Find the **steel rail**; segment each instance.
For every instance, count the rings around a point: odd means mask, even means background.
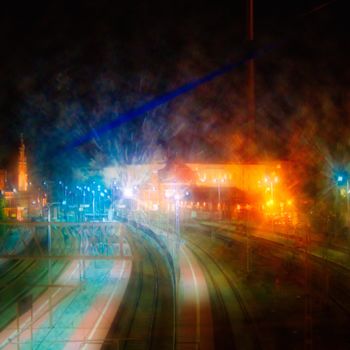
[[[325,257],[315,255],[303,249],[296,249],[289,245],[278,242],[273,241],[263,237],[254,236],[250,236],[251,240],[254,242],[262,244],[263,247],[268,248],[273,248],[277,252],[285,253],[286,251],[290,253],[295,253],[295,257],[299,260],[298,263],[302,263],[305,253],[307,254],[311,262],[312,262],[319,268],[325,267],[321,265],[326,263],[328,268],[334,272],[338,272],[345,273],[349,274],[350,269],[340,264],[330,260]],[[349,307],[345,306],[342,302],[333,295],[329,293],[328,297],[331,302],[348,316],[350,315],[350,311]],[[218,239],[224,242],[237,242],[234,238],[217,232],[215,232],[214,235]],[[277,255],[272,254],[270,249],[268,255],[263,252],[264,251],[259,250],[259,254],[271,260],[272,256],[280,261],[281,257]],[[333,282],[333,288],[340,290],[344,293],[342,286],[339,286],[339,280],[336,285]],[[317,286],[315,278],[312,278],[313,285],[316,291],[318,290],[319,286]],[[230,232],[230,229],[221,229],[222,231],[226,231]],[[210,233],[206,231],[206,235],[210,235]],[[243,241],[238,244],[244,245]],[[350,295],[348,292],[347,295]],[[237,234],[241,235],[240,233]]]
[[[204,258],[200,256],[199,252],[196,252],[193,246],[197,247],[198,246],[187,241],[189,243],[191,243],[187,245],[188,248],[196,258],[203,270],[205,275],[207,276],[211,284],[214,289],[215,295],[219,305],[214,308],[214,305],[212,305],[213,309],[213,316],[218,317],[221,321],[219,325],[214,324],[214,343],[219,348],[225,348],[236,349],[237,347],[235,338],[237,338],[233,331],[232,327],[232,323],[220,288],[217,283],[213,274],[210,270],[207,263],[205,263]],[[215,334],[219,332],[219,330],[224,334]]]
[[[201,247],[196,243],[189,239],[186,239],[186,242],[190,244],[188,246],[194,254],[198,257],[198,254],[194,252],[193,248],[190,247],[191,245],[194,246],[203,253],[220,272],[230,287],[237,301],[244,316],[245,321],[252,326],[253,332],[254,341],[255,349],[262,349],[262,345],[261,345],[259,333],[257,327],[246,306],[241,295],[239,290],[232,280],[220,265],[211,255],[211,254]],[[206,264],[200,264],[207,269],[208,269]]]

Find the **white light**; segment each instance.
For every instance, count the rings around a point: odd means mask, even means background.
[[[166,189],[165,192],[165,197],[168,198],[172,197],[174,194],[174,190],[170,189]]]
[[[123,193],[124,197],[127,198],[132,198],[133,194],[133,192],[132,188],[126,187],[128,188],[124,188]]]
[[[153,204],[153,210],[156,211],[159,209],[158,204]]]

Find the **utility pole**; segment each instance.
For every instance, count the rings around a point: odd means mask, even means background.
[[[313,333],[312,304],[312,293],[310,264],[309,259],[309,254],[311,242],[310,233],[308,228],[306,228],[305,233],[305,237],[304,260],[304,280],[305,278],[304,285],[305,292],[304,299],[304,350],[313,350],[313,338],[312,340]]]
[[[247,0],[247,31],[248,47],[248,51],[250,58],[248,61],[247,74],[247,106],[248,128],[248,139],[253,143],[255,139],[255,124],[256,120],[255,111],[255,63],[253,55],[254,53],[254,0]]]
[[[52,294],[51,290],[52,280],[52,269],[51,254],[52,246],[51,219],[51,205],[54,203],[50,204],[50,202],[47,206],[48,210],[48,218],[47,216],[48,224],[48,272],[48,276],[49,296],[49,325],[51,329],[53,325],[52,308]]]

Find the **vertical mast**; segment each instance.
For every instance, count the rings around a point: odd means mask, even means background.
[[[251,58],[248,62],[247,81],[247,103],[248,125],[248,137],[251,142],[255,142],[255,125],[256,121],[255,110],[255,64],[254,59],[251,55]],[[247,0],[248,4],[247,25],[247,31],[249,54],[253,55],[254,45],[254,0]]]

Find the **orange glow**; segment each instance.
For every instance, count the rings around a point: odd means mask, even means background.
[[[28,182],[27,167],[27,163],[25,153],[25,146],[22,138],[21,143],[21,145],[19,151],[18,171],[18,190],[21,191],[27,191],[28,189]]]
[[[268,207],[272,207],[274,205],[274,201],[275,200],[271,199],[267,201],[266,204]]]

